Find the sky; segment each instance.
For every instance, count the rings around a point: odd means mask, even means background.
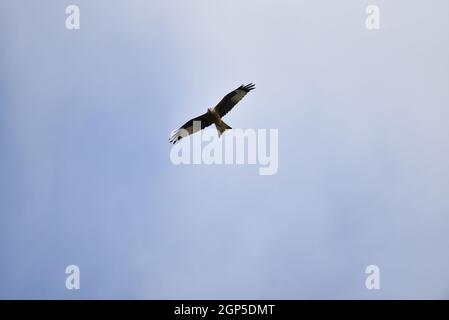
[[[56,0],[0,0],[0,299],[449,299],[449,108],[449,39],[448,2],[443,0],[298,1],[288,0],[220,1]],[[262,177],[255,165],[174,165],[170,160],[169,132],[217,103],[228,92],[251,81],[257,85],[224,120],[234,128],[278,129],[278,173]],[[80,7],[80,30],[65,29],[66,7],[73,4]],[[65,285],[67,265],[80,266],[80,290],[68,290]],[[377,5],[380,10],[380,30],[368,30],[365,25],[367,5]],[[365,268],[375,264],[380,270],[380,290],[367,290]]]

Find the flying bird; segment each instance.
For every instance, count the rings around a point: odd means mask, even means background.
[[[208,108],[206,113],[203,114],[186,122],[183,126],[173,132],[169,140],[173,144],[177,142],[182,138],[201,130],[213,124],[215,124],[219,137],[228,129],[233,129],[223,121],[222,117],[228,113],[246,94],[255,88],[254,84],[251,83],[247,85],[242,85],[233,91],[229,93],[213,108]]]

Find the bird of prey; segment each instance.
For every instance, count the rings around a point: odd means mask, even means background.
[[[182,138],[201,130],[213,124],[216,126],[219,137],[223,134],[225,130],[232,128],[224,122],[221,118],[225,115],[249,92],[255,88],[254,84],[251,83],[247,85],[242,85],[233,91],[229,93],[213,108],[208,108],[206,113],[199,116],[188,121],[177,130],[173,131],[169,141],[174,144]]]

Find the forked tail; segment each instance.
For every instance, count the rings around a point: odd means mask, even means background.
[[[222,121],[221,120],[219,124],[215,123],[216,128],[217,128],[219,138],[224,132],[226,132],[224,131],[228,129],[232,129],[231,127],[224,122]]]

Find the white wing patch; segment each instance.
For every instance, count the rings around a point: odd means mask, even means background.
[[[237,89],[235,94],[234,95],[231,99],[232,102],[236,104],[247,94],[247,92],[243,90],[239,89]]]
[[[193,126],[191,126],[187,128],[186,129],[182,128],[175,130],[171,133],[170,140],[169,138],[170,143],[174,143],[178,141],[180,139],[189,135],[193,133]]]
[[[184,128],[180,128],[173,131],[172,132],[169,140],[171,143],[175,143],[180,139],[192,134],[201,130],[201,121],[193,121],[193,124],[188,127]]]

